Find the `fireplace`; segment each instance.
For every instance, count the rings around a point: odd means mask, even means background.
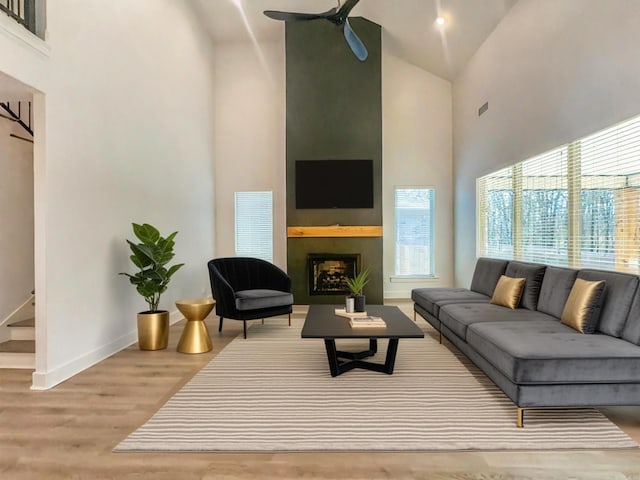
[[[308,254],[309,290],[309,295],[342,295],[351,293],[345,281],[346,278],[353,277],[357,274],[360,261],[360,254]]]

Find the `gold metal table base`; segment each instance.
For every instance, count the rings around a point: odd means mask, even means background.
[[[177,347],[177,352],[194,354],[207,352],[212,350],[212,342],[204,320],[212,310],[215,304],[215,300],[203,298],[204,299],[194,299],[180,300],[176,302],[177,309],[185,316],[187,321]]]

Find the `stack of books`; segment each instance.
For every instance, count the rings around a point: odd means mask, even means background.
[[[366,316],[368,317],[359,317],[350,319],[350,324],[352,328],[385,328],[386,324],[384,320],[380,317]]]

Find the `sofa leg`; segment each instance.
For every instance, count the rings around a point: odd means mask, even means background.
[[[219,323],[219,330],[217,331],[221,332],[223,324],[223,318],[221,315]]]
[[[413,321],[416,322],[416,312],[414,309],[413,316]]]
[[[439,337],[439,344],[442,344],[442,341],[443,339],[441,331],[438,331]]]
[[[262,320],[262,325],[264,325],[264,317]]]
[[[517,408],[517,427],[519,428],[523,428],[524,426],[524,408],[518,407]]]
[[[291,315],[289,312],[288,317],[288,325],[291,326]]]
[[[244,339],[248,338],[247,337],[246,322],[246,320],[243,321],[243,325]]]

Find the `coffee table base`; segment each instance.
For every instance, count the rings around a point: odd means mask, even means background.
[[[393,374],[398,345],[398,338],[390,338],[388,344],[385,363],[381,364],[365,361],[361,359],[375,355],[377,351],[377,339],[373,338],[369,340],[369,349],[361,352],[351,352],[337,351],[336,346],[335,339],[324,339],[331,376],[335,377],[341,374],[356,368],[364,369],[389,374]],[[348,359],[346,361],[338,360],[340,358]]]

